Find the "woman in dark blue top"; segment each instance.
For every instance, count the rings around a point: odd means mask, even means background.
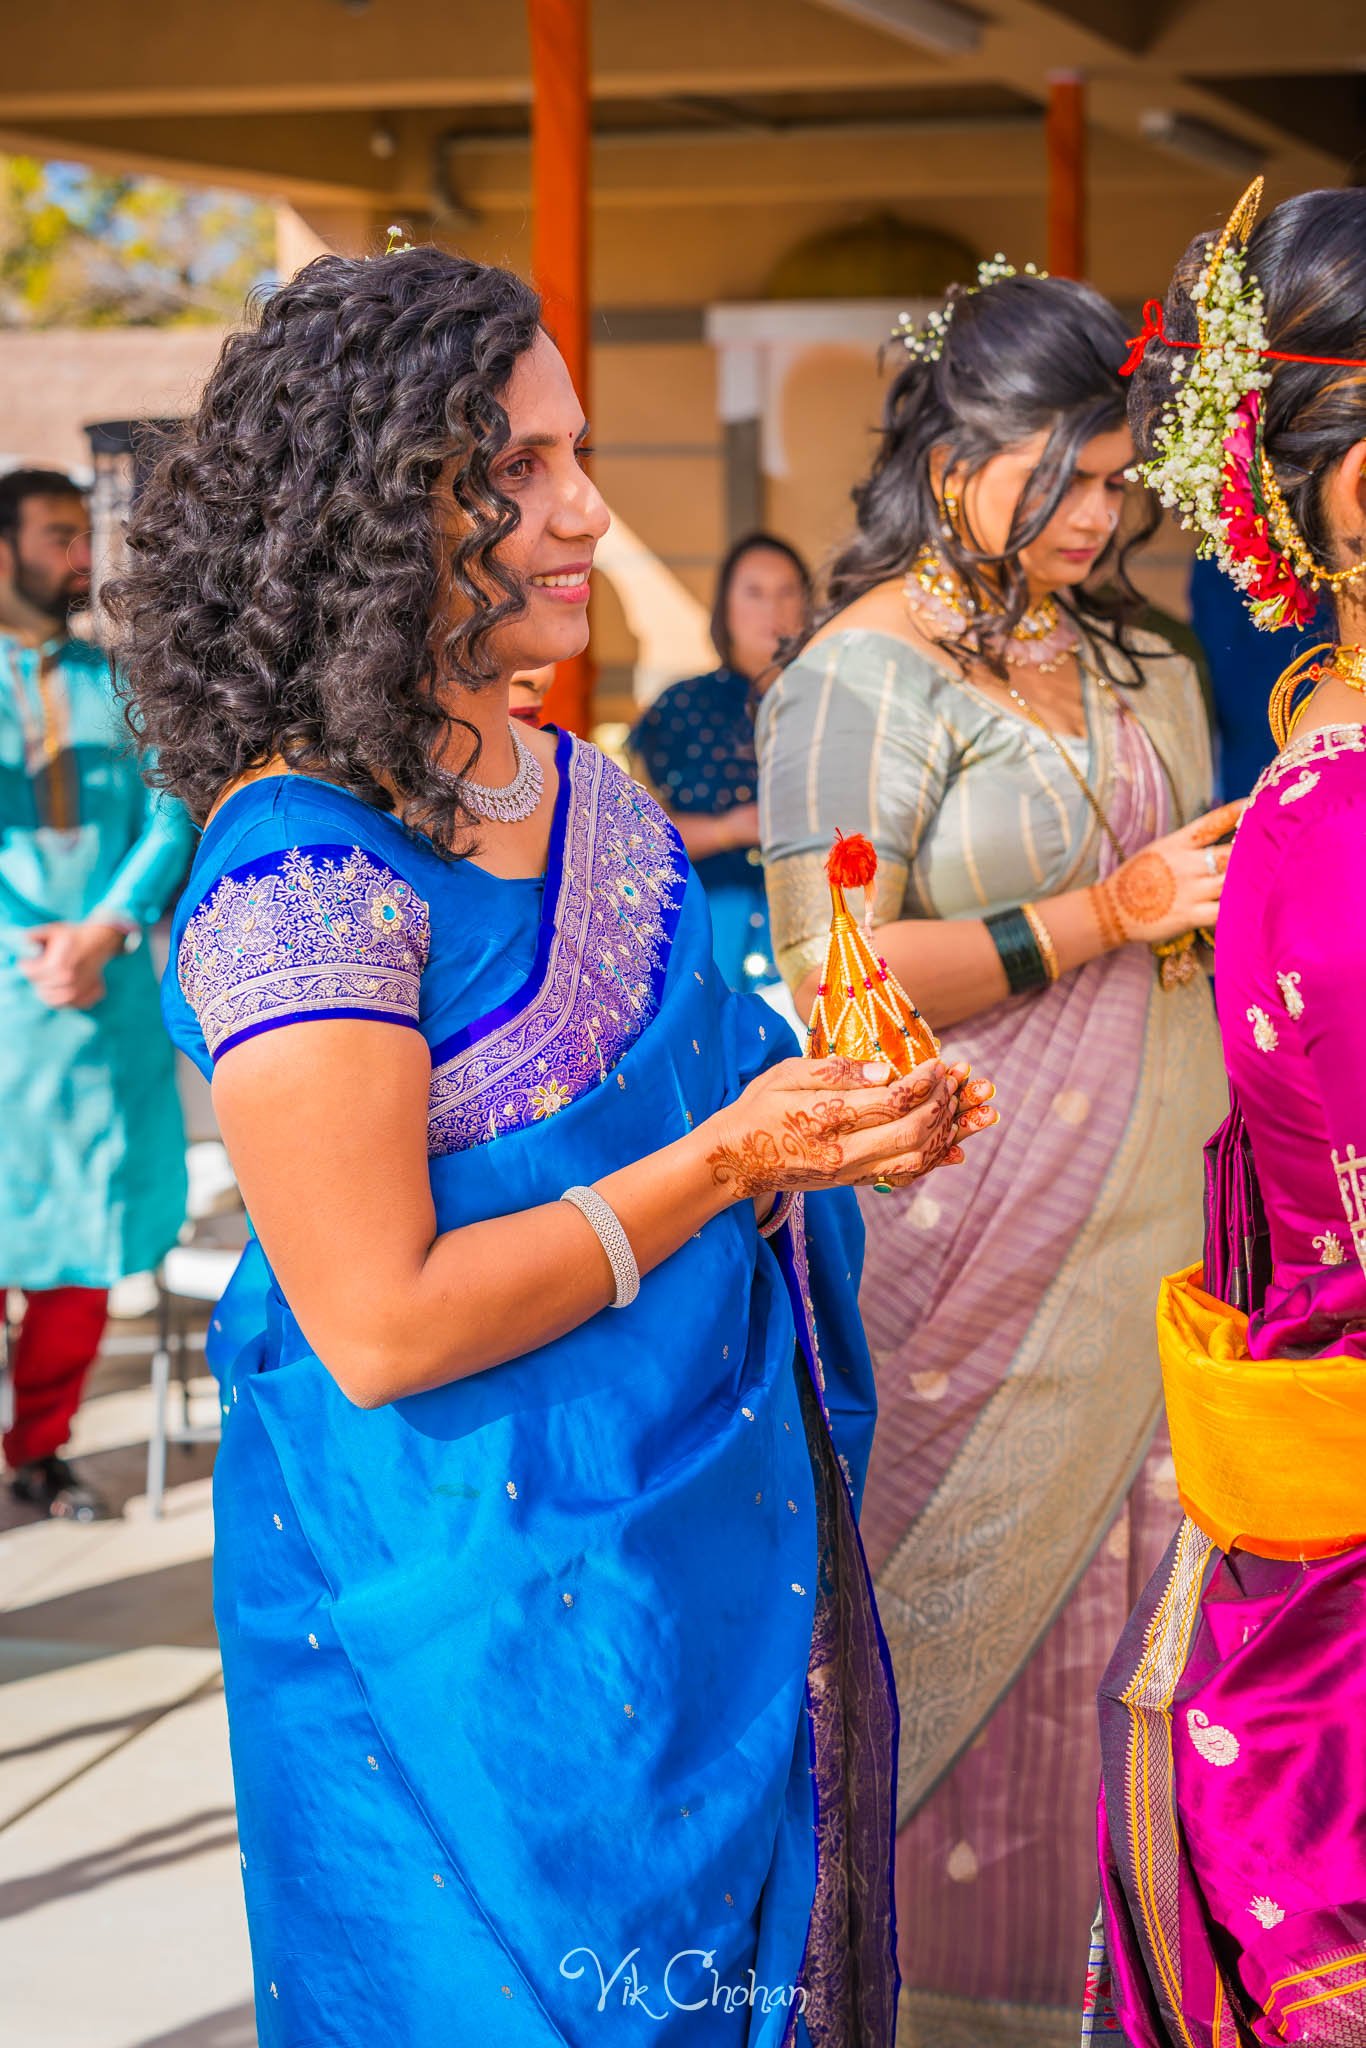
[[[759,844],[753,705],[770,678],[780,644],[806,627],[811,599],[811,576],[801,556],[786,542],[760,531],[741,539],[728,551],[719,571],[711,631],[722,664],[715,671],[667,687],[639,720],[629,739],[635,766],[675,823],[709,900],[716,963],[729,986],[746,991],[780,979],[773,958]]]

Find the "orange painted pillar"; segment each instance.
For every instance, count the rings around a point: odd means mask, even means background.
[[[591,417],[589,382],[590,287],[589,269],[591,109],[589,61],[589,0],[527,0],[532,82],[532,272],[543,301],[545,325],[561,351],[587,415]],[[546,701],[546,718],[579,734],[586,734],[591,724],[594,666],[588,653],[560,665]]]
[[[1082,278],[1086,268],[1086,144],[1085,89],[1082,77],[1073,71],[1050,74],[1046,134],[1048,169],[1047,202],[1048,211],[1047,268],[1054,276]]]

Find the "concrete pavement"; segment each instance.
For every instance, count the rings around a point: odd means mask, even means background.
[[[250,1976],[221,1685],[211,1617],[211,1449],[169,1450],[167,1513],[159,1523],[147,1518],[144,1492],[151,1328],[116,1324],[90,1386],[71,1452],[85,1476],[125,1510],[120,1520],[84,1526],[32,1521],[0,1485],[0,2038],[3,2048],[255,2048]],[[211,1419],[216,1395],[208,1378],[195,1381],[197,1419]]]

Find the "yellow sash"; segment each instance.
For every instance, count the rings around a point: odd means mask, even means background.
[[[1366,1541],[1366,1360],[1345,1357],[1253,1360],[1247,1350],[1247,1317],[1204,1292],[1199,1265],[1163,1280],[1158,1309],[1159,1346],[1178,1489],[1187,1515],[1224,1551],[1239,1547],[1265,1557],[1290,1560],[1328,1556]]]

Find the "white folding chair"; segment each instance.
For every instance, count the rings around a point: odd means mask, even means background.
[[[14,1398],[12,1364],[14,1347],[17,1341],[17,1324],[14,1320],[10,1295],[7,1294],[5,1307],[0,1320],[3,1326],[0,1330],[0,1433],[8,1432],[14,1424]]]
[[[220,1427],[217,1411],[212,1422],[193,1423],[184,1305],[191,1303],[217,1304],[240,1258],[240,1249],[197,1244],[189,1240],[168,1252],[158,1273],[158,1339],[151,1366],[153,1410],[148,1446],[147,1491],[149,1514],[156,1519],[163,1513],[168,1444],[188,1445],[216,1442]],[[242,1205],[223,1146],[209,1141],[188,1147],[187,1223],[181,1236],[192,1240],[197,1226],[207,1218],[240,1209]],[[181,1390],[181,1421],[177,1427],[170,1422],[170,1392],[173,1362]]]

